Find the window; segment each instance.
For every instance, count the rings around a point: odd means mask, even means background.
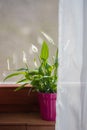
[[[16,69],[23,66],[23,56],[25,55],[28,61],[29,66],[31,67],[33,66],[32,59],[34,59],[34,55],[31,50],[32,45],[34,45],[38,47],[39,49],[40,45],[40,44],[37,43],[40,42],[42,37],[41,36],[40,31],[43,31],[53,38],[53,39],[56,45],[57,43],[57,34],[58,16],[58,5],[57,0],[21,0],[0,0],[0,82],[2,83],[3,80],[6,75],[15,69]],[[6,83],[13,82],[16,80],[14,79],[9,79],[11,80],[6,82]]]

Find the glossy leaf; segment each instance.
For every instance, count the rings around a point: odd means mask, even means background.
[[[25,79],[20,80],[16,83],[19,84],[17,83],[29,82],[28,79],[25,78]]]
[[[18,91],[24,88],[28,83],[26,83],[16,88],[15,91]]]
[[[27,71],[29,69],[25,68],[21,68],[17,69],[17,71]]]
[[[16,72],[18,73],[13,73],[7,76],[4,80],[4,81],[15,76],[21,75],[25,75],[25,72]]]
[[[42,60],[47,60],[49,56],[49,49],[47,43],[44,41],[42,45],[40,57]]]

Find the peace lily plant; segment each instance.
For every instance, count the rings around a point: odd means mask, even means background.
[[[22,79],[17,81],[17,84],[22,84],[18,87],[17,87],[15,91],[17,91],[22,89],[27,86],[26,85],[30,84],[32,85],[31,89],[37,92],[39,96],[40,110],[42,118],[42,119],[49,120],[55,120],[56,118],[56,99],[57,85],[58,75],[57,77],[58,61],[58,49],[56,49],[54,58],[53,59],[53,63],[50,64],[49,61],[49,47],[46,41],[44,41],[43,40],[42,45],[39,57],[40,65],[34,69],[32,71],[28,66],[26,62],[25,64],[25,68],[21,68],[17,70],[15,70],[17,71],[11,74],[6,77],[5,77],[4,81],[15,76],[20,76],[21,74],[23,78]]]
[[[36,68],[32,70],[28,67],[27,63],[24,64],[26,65],[25,68],[21,68],[17,70],[15,70],[17,71],[11,74],[6,77],[5,77],[4,81],[15,76],[22,75],[23,77],[23,79],[17,81],[17,84],[22,83],[22,85],[20,87],[16,88],[16,91],[24,88],[27,84],[31,84],[32,85],[32,89],[33,89],[38,92],[51,93],[55,93],[57,90],[57,81],[58,75],[57,77],[58,61],[58,49],[56,50],[55,59],[54,57],[54,62],[51,64],[50,65],[48,61],[49,55],[49,48],[47,43],[45,42],[47,41],[43,41],[41,50],[39,58],[40,63],[39,67]]]

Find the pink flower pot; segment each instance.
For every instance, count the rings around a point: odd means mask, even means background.
[[[55,121],[56,117],[56,100],[57,94],[55,93],[38,93],[38,97],[40,106],[40,111],[42,119],[50,121]]]

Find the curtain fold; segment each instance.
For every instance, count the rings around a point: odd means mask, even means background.
[[[87,130],[87,0],[83,0],[83,52],[82,56],[83,55],[82,61],[82,65],[81,80],[81,130]]]
[[[56,127],[56,130],[87,130],[87,116],[86,118],[87,112],[87,87],[87,42],[87,24],[86,26],[87,20],[87,13],[86,15],[87,9],[87,1],[85,0],[59,0],[59,25],[59,36],[58,34],[59,42],[59,59],[58,82],[58,86],[57,107]]]

